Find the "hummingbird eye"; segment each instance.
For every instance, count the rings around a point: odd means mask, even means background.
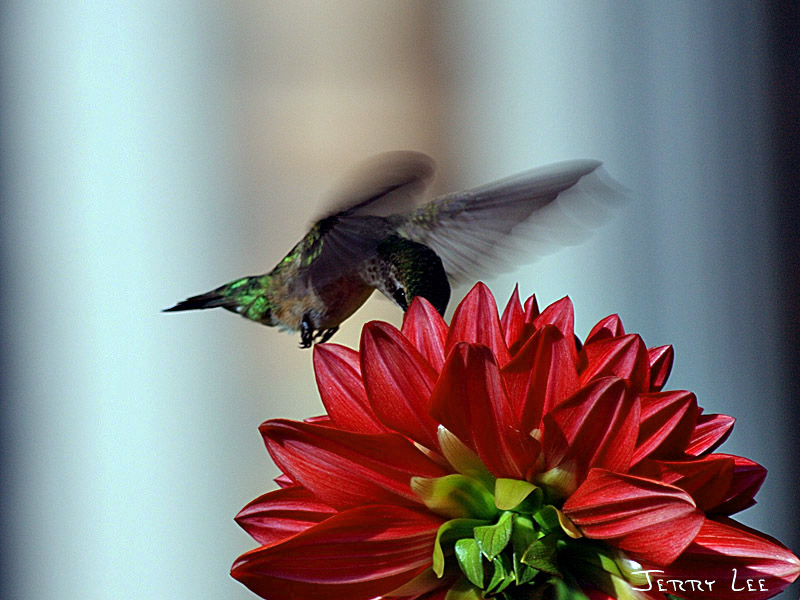
[[[397,287],[393,293],[393,297],[396,303],[405,311],[407,310],[408,306],[407,298],[405,290],[401,287]]]

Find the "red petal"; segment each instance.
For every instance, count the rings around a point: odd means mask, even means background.
[[[367,324],[362,331],[360,350],[363,379],[373,410],[382,423],[393,430],[403,434],[429,448],[438,448],[437,433],[438,424],[428,413],[430,395],[437,377],[436,372],[409,341],[396,329],[388,323],[374,321]]]
[[[276,490],[263,495],[251,502],[240,511],[235,518],[236,522],[261,545],[270,545],[288,538],[328,518],[336,513],[335,509],[321,502],[307,490],[298,486]]]
[[[624,336],[625,334],[621,320],[617,314],[612,314],[598,322],[592,329],[585,340],[584,345],[607,339]]]
[[[335,599],[366,600],[388,593],[407,582],[430,566],[436,532],[443,520],[435,516],[400,507],[374,505],[357,508],[338,514],[282,543],[252,551],[241,556],[232,567],[231,575],[255,593],[271,600],[331,600]]]
[[[612,544],[639,557],[657,564],[667,564],[674,560],[689,544],[698,532],[704,520],[703,514],[697,509],[690,496],[678,488],[647,479],[612,472],[600,469],[593,469],[584,482],[566,502],[562,510],[581,530],[588,538],[609,540]]]
[[[730,487],[734,470],[734,462],[731,457],[716,455],[709,455],[699,459],[684,461],[670,461],[648,460],[641,463],[635,470],[636,475],[658,480],[680,488],[687,492],[702,511],[706,512],[720,503],[725,496]]]
[[[478,282],[466,296],[456,309],[452,319],[446,345],[446,355],[449,355],[453,348],[460,342],[476,343],[485,345],[492,351],[498,364],[502,367],[509,361],[510,356],[501,327],[494,298],[484,283]]]
[[[662,389],[666,382],[672,369],[674,358],[674,351],[671,345],[657,347],[648,349],[648,358],[650,365],[650,371],[651,375],[650,386],[651,391],[658,391]]]
[[[523,431],[530,431],[541,426],[541,419],[544,414],[577,391],[579,386],[577,370],[570,354],[569,346],[557,328],[551,325],[545,325],[534,334],[503,370],[503,375],[508,387],[509,396],[515,416]]]
[[[441,316],[425,297],[415,296],[409,308],[405,313],[401,330],[403,334],[419,351],[436,371],[440,372],[445,360],[445,345],[448,329],[447,325]]]
[[[587,355],[588,365],[581,375],[581,384],[597,378],[611,375],[628,380],[636,391],[645,392],[649,390],[650,373],[647,351],[642,339],[636,334],[629,334],[621,337],[603,340],[584,346],[583,352]]]
[[[535,295],[531,295],[523,305],[523,323],[519,334],[513,346],[508,346],[511,354],[513,355],[517,353],[522,345],[536,332],[536,327],[533,322],[539,314],[539,310]]]
[[[521,340],[525,326],[525,313],[520,303],[518,288],[517,284],[504,310],[501,320],[501,326],[504,333],[504,337],[507,347],[511,349]]]
[[[298,484],[289,477],[289,476],[284,473],[283,472],[273,480],[280,488],[294,487]]]
[[[498,367],[490,350],[484,346],[462,343],[457,345],[449,355],[431,398],[431,412],[444,426],[478,454],[483,463],[495,476],[517,479],[524,479],[529,468],[534,464],[539,452],[539,445],[537,441],[519,429],[507,397]]]
[[[523,306],[525,315],[525,323],[533,323],[536,318],[540,313],[538,305],[535,294],[527,298]]]
[[[380,433],[390,431],[377,418],[368,400],[361,376],[361,370],[358,353],[339,344],[328,343],[314,345],[313,360],[317,384],[322,402],[337,427],[348,430],[365,433]]]
[[[339,428],[339,427],[332,419],[328,414],[322,415],[314,416],[303,419],[304,422],[309,423],[322,425]]]
[[[735,422],[735,418],[722,414],[702,414],[698,417],[697,422],[686,449],[686,453],[694,456],[698,456],[712,451],[722,444],[730,434]]]
[[[638,398],[633,395],[621,379],[609,377],[593,381],[544,416],[543,445],[548,469],[563,464],[574,463],[575,476],[579,484],[590,468],[595,467],[624,472],[628,470],[637,438],[640,409]]]
[[[734,461],[733,477],[729,488],[723,500],[717,505],[711,508],[710,512],[718,514],[730,515],[745,509],[755,504],[754,497],[766,478],[767,471],[764,467],[753,461],[746,458],[732,455],[722,454],[716,456],[728,457]]]
[[[271,456],[280,469],[326,504],[340,509],[367,503],[396,503],[415,505],[420,501],[410,488],[410,480],[412,476],[438,477],[448,474],[415,447],[412,442],[397,434],[361,434],[322,426],[283,420],[271,420],[261,425],[260,430]]]
[[[674,391],[649,394],[640,394],[641,408],[641,419],[637,444],[632,463],[635,464],[646,457],[666,459],[677,458],[683,455],[693,431],[699,414],[696,398],[692,393],[684,391]]]
[[[728,519],[721,522],[707,519],[693,541],[682,555],[673,564],[663,568],[664,574],[653,574],[665,579],[677,579],[685,581],[690,579],[715,580],[711,590],[702,592],[685,590],[679,594],[689,600],[728,600],[740,597],[749,600],[760,600],[776,596],[800,575],[800,560],[775,539]],[[748,579],[752,580],[750,589],[747,584]]]
[[[578,359],[574,333],[574,311],[572,303],[569,297],[565,297],[548,306],[544,311],[535,318],[533,322],[537,330],[547,324],[556,326],[562,334],[569,346],[571,356],[576,364]]]

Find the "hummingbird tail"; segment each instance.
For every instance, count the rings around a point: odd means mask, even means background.
[[[231,310],[235,310],[239,305],[236,300],[223,294],[221,289],[217,289],[209,292],[191,297],[178,303],[174,306],[163,310],[162,312],[173,312],[221,307]]]

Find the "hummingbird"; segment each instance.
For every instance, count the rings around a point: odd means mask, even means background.
[[[443,316],[451,294],[451,285],[461,281],[502,257],[504,243],[516,226],[537,214],[601,165],[597,160],[572,160],[534,169],[471,189],[441,196],[422,204],[421,200],[435,173],[435,162],[420,152],[400,151],[377,155],[350,173],[333,192],[328,210],[269,273],[239,278],[206,293],[190,297],[163,311],[172,312],[220,307],[267,326],[300,333],[301,349],[329,340],[343,322],[355,312],[376,289],[405,311],[416,296],[424,297]]]

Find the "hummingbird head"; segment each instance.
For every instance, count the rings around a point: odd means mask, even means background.
[[[392,266],[392,273],[395,279],[394,286],[389,291],[396,303],[405,311],[415,296],[420,296],[429,301],[440,314],[444,315],[450,296],[450,286],[441,259],[431,248],[423,244],[393,235],[380,245],[379,252]]]

